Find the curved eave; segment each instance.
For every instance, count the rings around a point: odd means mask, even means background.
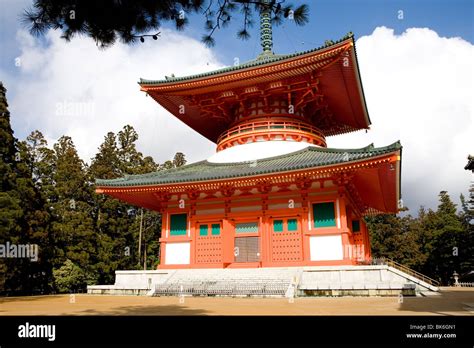
[[[271,172],[272,171],[246,176],[239,175],[222,178],[187,181],[180,182],[142,185],[120,186],[113,187],[109,186],[103,186],[97,185],[96,192],[99,193],[107,193],[107,191],[127,191],[134,192],[159,191],[165,188],[172,188],[192,186],[218,184],[225,183],[231,181],[254,180],[260,180],[264,178],[284,175],[302,174],[312,171],[322,173],[331,173],[342,172],[346,170],[356,170],[358,165],[365,164],[370,165],[386,158],[389,163],[389,159],[394,153],[390,154],[385,154],[368,159],[364,159],[348,162],[341,164],[332,164],[321,166],[294,169]]]
[[[231,184],[237,188],[255,186],[258,182],[275,179],[279,181],[290,179],[290,181],[307,176],[315,176],[321,179],[330,178],[341,173],[350,172],[354,174],[353,181],[357,190],[360,194],[364,209],[360,212],[364,215],[371,215],[383,213],[398,213],[398,187],[395,183],[399,181],[399,149],[393,152],[378,156],[374,158],[340,164],[294,170],[283,171],[276,173],[267,173],[246,177],[227,178],[227,179],[186,182],[170,184],[112,188],[108,187],[98,187],[96,192],[105,194],[136,206],[159,211],[161,207],[160,192],[166,192],[172,197],[178,197],[189,190],[205,192],[219,191],[222,185]],[[396,171],[389,169],[391,165],[396,165]],[[375,179],[375,184],[371,184]],[[175,200],[180,198],[171,198]]]
[[[356,65],[356,78],[358,86],[360,93],[360,99],[363,106],[366,125],[366,129],[368,129],[371,124],[371,122],[366,101],[365,94],[363,86],[360,72],[360,68],[358,63],[357,52],[356,47],[354,42],[353,50],[352,53],[354,62],[356,62],[355,67]]]
[[[121,189],[142,189],[147,190],[151,188],[170,187],[183,185],[204,184],[213,183],[223,181],[257,178],[264,176],[286,174],[301,171],[315,170],[316,171],[349,166],[371,161],[375,161],[382,157],[389,156],[396,154],[400,156],[401,145],[398,141],[394,144],[380,148],[374,148],[372,144],[366,147],[357,150],[351,149],[321,149],[309,147],[292,153],[264,159],[255,162],[261,164],[267,161],[284,160],[289,160],[293,156],[297,156],[308,151],[342,154],[349,152],[367,155],[354,160],[342,162],[331,162],[314,165],[310,164],[306,165],[287,165],[281,168],[258,170],[249,174],[231,174],[227,175],[219,174],[212,177],[204,178],[186,179],[180,180],[176,178],[183,174],[183,167],[167,170],[162,172],[131,176],[130,178],[124,178],[108,180],[97,179],[96,181],[98,190]],[[243,165],[249,167],[249,162],[226,163],[224,164],[201,161],[185,166],[188,169],[204,165],[209,168],[213,168],[226,167],[231,168],[234,166],[239,167]],[[168,174],[172,177],[164,181],[163,176]]]
[[[237,86],[252,85],[257,81],[269,81],[296,76],[303,73],[307,73],[308,68],[320,64],[324,69],[325,62],[332,62],[340,56],[340,54],[350,49],[354,44],[353,40],[349,39],[341,43],[337,46],[330,47],[326,50],[316,51],[285,59],[275,60],[259,65],[244,66],[242,67],[225,71],[218,70],[217,73],[210,73],[204,76],[200,76],[196,78],[192,76],[184,79],[169,82],[149,83],[139,83],[142,91],[150,93],[152,92],[171,95],[189,95],[200,94],[219,91]]]
[[[151,80],[140,78],[139,85],[143,87],[148,86],[152,87],[163,86],[180,86],[188,82],[203,81],[210,81],[210,78],[232,74],[248,70],[255,70],[256,67],[261,68],[287,62],[294,61],[317,54],[322,54],[333,51],[350,43],[350,44],[354,45],[354,40],[352,35],[350,37],[342,39],[328,46],[323,46],[313,49],[297,53],[285,55],[276,55],[274,59],[270,59],[256,60],[233,67],[228,67],[205,73],[198,74],[181,77],[177,77],[163,80]]]

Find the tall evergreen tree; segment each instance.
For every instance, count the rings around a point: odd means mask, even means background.
[[[173,166],[175,167],[179,167],[185,165],[187,161],[186,162],[185,156],[183,153],[179,152],[177,152],[174,157],[173,162]]]
[[[97,270],[99,274],[99,281],[103,283],[112,282],[114,278],[114,271],[118,269],[134,269],[143,267],[142,261],[146,246],[149,255],[153,258],[156,251],[154,238],[157,242],[159,238],[155,233],[154,227],[160,227],[160,216],[155,212],[144,211],[144,223],[141,224],[141,210],[105,195],[94,195],[96,211],[95,222],[98,235],[98,259]],[[136,148],[136,143],[138,139],[138,134],[131,126],[127,125],[116,136],[113,132],[108,133],[100,147],[99,151],[93,159],[89,171],[89,175],[94,178],[111,179],[131,174],[141,174],[157,170],[158,166],[151,157],[145,157]],[[142,243],[140,252],[138,249],[139,245],[140,225],[142,226]]]
[[[21,208],[19,199],[13,191],[15,188],[15,156],[17,152],[15,143],[16,139],[14,137],[10,122],[10,114],[8,110],[8,104],[6,98],[6,90],[1,82],[0,84],[0,149],[1,153],[0,162],[1,185],[0,196],[0,243],[5,244],[12,235],[19,234],[21,229],[17,222],[22,216],[23,212]],[[2,258],[0,261],[0,291],[7,291],[7,286],[8,266],[6,260]]]
[[[160,170],[166,170],[174,168],[174,166],[173,162],[174,161],[169,160],[165,161],[161,166],[160,164]]]
[[[459,271],[460,261],[459,256],[463,251],[462,241],[463,227],[457,213],[456,205],[451,200],[446,191],[441,191],[439,195],[439,204],[436,212],[430,211],[424,221],[424,228],[432,232],[432,248],[428,260],[428,268],[430,273],[436,275],[442,283],[447,284],[451,282],[454,271]]]
[[[60,268],[68,259],[78,266],[86,273],[90,283],[95,283],[97,276],[94,267],[96,260],[96,242],[94,226],[92,216],[93,207],[92,192],[92,185],[87,173],[87,168],[85,164],[79,157],[71,137],[62,136],[54,146],[54,170],[53,175],[54,189],[50,192],[48,198],[53,217],[52,229],[58,246],[59,254],[57,260],[56,269]]]
[[[32,246],[37,245],[39,249],[29,249],[38,251],[38,260],[34,261],[22,255],[15,258],[0,258],[0,291],[20,294],[43,293],[49,291],[51,280],[51,268],[48,262],[47,253],[41,254],[47,249],[48,235],[47,226],[49,217],[44,208],[44,203],[40,194],[32,179],[32,161],[25,142],[18,142],[14,135],[11,127],[5,88],[0,81],[0,150],[2,154],[0,161],[0,184],[1,188],[0,197],[0,244],[6,246],[7,242],[11,244]]]
[[[371,243],[373,257],[386,257],[416,270],[420,269],[425,259],[421,250],[420,251],[419,235],[412,230],[417,229],[416,221],[409,215],[403,218],[393,214],[385,214],[366,218],[368,226]]]
[[[463,228],[462,236],[460,238],[459,267],[458,273],[462,275],[466,275],[471,272],[474,272],[474,203],[474,185],[471,185],[469,194],[470,196],[469,200],[466,200],[462,193],[460,198],[462,207],[460,218]]]
[[[1,186],[0,195],[0,243],[5,245],[7,241],[19,242],[21,233],[25,229],[24,210],[21,205],[21,201],[17,191],[17,179],[18,175],[17,168],[17,162],[19,154],[17,147],[17,141],[14,137],[10,122],[10,115],[6,95],[6,89],[0,81],[0,150],[1,154],[0,161]],[[4,291],[8,291],[12,289],[11,280],[15,262],[1,257],[0,262],[0,290]],[[17,285],[13,285],[14,291]]]
[[[136,257],[132,245],[127,241],[130,227],[136,211],[122,202],[104,195],[93,194],[95,209],[94,222],[97,235],[97,253],[98,261],[96,268],[99,276],[98,283],[112,283],[114,276],[115,269],[128,269],[137,262],[131,258]],[[105,137],[103,143],[99,146],[99,151],[92,160],[89,170],[89,174],[91,178],[107,179],[113,179],[122,176],[124,171],[131,171],[130,165],[122,163],[123,160],[132,160],[137,161],[136,156],[127,154],[125,151],[119,151],[117,143],[117,137],[113,132],[109,132]],[[129,149],[135,150],[134,145],[134,141],[138,138],[132,141],[129,136],[124,136],[123,143]]]
[[[117,134],[118,156],[122,175],[131,174],[141,174],[156,171],[158,167],[151,157],[144,157],[143,154],[136,149],[136,143],[138,139],[138,134],[132,126],[127,125]]]

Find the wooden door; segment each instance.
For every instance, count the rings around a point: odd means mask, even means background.
[[[244,237],[235,237],[235,251],[234,256],[235,254],[235,262],[256,262],[260,261],[260,238],[257,236],[248,236]]]

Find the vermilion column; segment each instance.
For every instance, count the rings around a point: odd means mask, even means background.
[[[161,209],[162,220],[162,224],[161,239],[165,238],[166,236],[166,232],[168,228],[167,213],[166,207]],[[166,242],[160,242],[160,264],[157,268],[161,265],[165,265],[166,247]]]
[[[302,207],[301,228],[301,232],[303,251],[302,249],[303,262],[310,262],[310,255],[309,236],[305,234],[309,231],[308,228],[308,194],[307,190],[301,190]]]
[[[268,195],[262,195],[262,199],[261,206],[262,204],[261,219],[261,228],[260,245],[261,243],[260,250],[260,260],[261,264],[265,264],[271,261],[271,246],[269,238],[269,218],[266,214],[268,207]]]
[[[350,231],[347,224],[346,201],[344,194],[339,194],[338,200],[339,212],[340,228],[342,240],[343,252],[343,257],[344,261],[352,262],[351,251],[352,253],[352,245],[350,241]]]
[[[233,226],[228,219],[227,215],[230,210],[230,200],[226,199],[225,204],[225,214],[222,223],[223,228],[222,235],[222,256],[224,264],[229,264],[234,262],[234,252],[233,248],[234,244],[234,233]]]
[[[196,205],[195,200],[190,200],[189,203],[190,207],[189,212],[189,216],[190,238],[190,266],[192,266],[196,264],[196,254],[197,242],[195,226],[196,222],[195,220],[196,212]]]

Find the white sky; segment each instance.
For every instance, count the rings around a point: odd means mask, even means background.
[[[59,33],[51,32],[47,34],[48,45],[41,45],[24,31],[17,32],[17,42],[22,51],[19,62],[20,73],[14,79],[5,71],[0,70],[0,79],[15,98],[8,98],[15,134],[27,134],[36,129],[41,130],[51,144],[62,135],[71,135],[82,158],[87,161],[94,156],[107,131],[118,132],[124,125],[131,124],[139,133],[138,149],[161,163],[180,151],[185,153],[189,162],[205,159],[214,153],[215,146],[169,114],[153,100],[139,91],[138,78],[160,79],[173,73],[177,76],[212,70],[223,66],[211,51],[201,43],[184,35],[164,30],[163,34],[169,39],[160,43],[159,51],[150,39],[138,48],[118,43],[104,51],[99,51],[91,39],[77,38],[68,43],[59,38]],[[434,31],[424,28],[412,28],[397,37],[391,29],[379,26],[371,35],[358,38],[356,45],[363,84],[372,125],[369,133],[361,132],[328,138],[328,147],[357,148],[373,142],[377,146],[386,146],[400,139],[403,146],[402,179],[402,193],[405,204],[415,213],[419,206],[436,207],[439,190],[447,190],[457,203],[460,192],[466,193],[471,176],[464,168],[468,153],[474,154],[474,73],[473,68],[474,46],[460,38],[441,38]]]

